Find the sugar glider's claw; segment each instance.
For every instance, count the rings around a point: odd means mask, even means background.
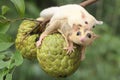
[[[37,48],[38,47],[41,45],[41,41],[37,41],[36,44]]]
[[[42,33],[40,37],[39,36],[39,40],[36,42],[36,46],[39,47],[41,45],[42,41],[45,37],[46,36],[48,35]]]
[[[67,50],[67,55],[70,55],[73,51],[74,53],[74,48],[76,47],[71,46],[73,47],[66,47],[63,49]]]

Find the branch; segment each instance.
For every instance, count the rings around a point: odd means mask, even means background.
[[[81,3],[79,4],[84,7],[85,7],[94,3],[98,1],[99,0],[86,0]]]
[[[20,18],[12,19],[6,18],[2,18],[1,20],[0,18],[0,23],[5,23],[10,22],[11,23],[22,20],[28,20],[32,21],[41,22],[35,19],[29,18]]]

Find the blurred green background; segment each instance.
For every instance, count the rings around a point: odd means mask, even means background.
[[[98,0],[98,2],[94,4],[87,7],[86,8],[90,14],[91,13],[94,17],[95,15],[96,19],[101,20],[105,23],[104,24],[96,27],[94,30],[96,33],[96,34],[100,35],[100,38],[96,40],[95,41],[92,45],[87,48],[86,53],[86,59],[82,62],[81,63],[79,69],[72,75],[66,78],[59,79],[62,80],[120,80],[120,25],[119,27],[120,19],[120,0]],[[13,80],[56,80],[56,79],[48,75],[43,71],[41,69],[37,61],[34,61],[24,60],[24,63],[20,66],[16,68],[13,74]],[[25,0],[26,9],[25,13],[25,17],[30,18],[35,18],[39,17],[39,12],[45,8],[52,6],[58,6],[67,4],[72,3],[79,3],[83,0]],[[0,6],[5,5],[7,5],[10,9],[5,16],[8,18],[17,18],[18,14],[16,11],[16,10],[12,3],[8,0],[0,0]],[[19,22],[12,23],[7,33],[15,38],[17,33],[17,30],[21,21],[17,21]]]

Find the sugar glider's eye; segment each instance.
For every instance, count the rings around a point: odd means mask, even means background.
[[[80,27],[82,27],[82,25],[80,24],[77,25]]]
[[[87,33],[87,37],[90,38],[93,36],[89,33]]]
[[[78,36],[82,34],[81,33],[79,30],[76,35]]]
[[[88,24],[87,20],[86,22],[85,20],[85,24]]]
[[[92,27],[95,28],[95,26]]]

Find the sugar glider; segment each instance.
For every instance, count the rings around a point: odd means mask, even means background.
[[[57,7],[52,7],[45,9],[41,11],[40,16],[41,17],[45,19],[50,19],[50,24],[53,24],[51,23],[55,21],[55,20],[67,18],[68,19],[68,23],[72,28],[73,24],[79,25],[78,24],[85,27],[89,29],[92,29],[94,25],[98,24],[102,24],[104,22],[96,20],[95,17],[94,17],[89,13],[88,12],[86,9],[81,6],[77,4],[68,4],[66,5],[65,5]],[[38,19],[39,21],[39,18]]]

